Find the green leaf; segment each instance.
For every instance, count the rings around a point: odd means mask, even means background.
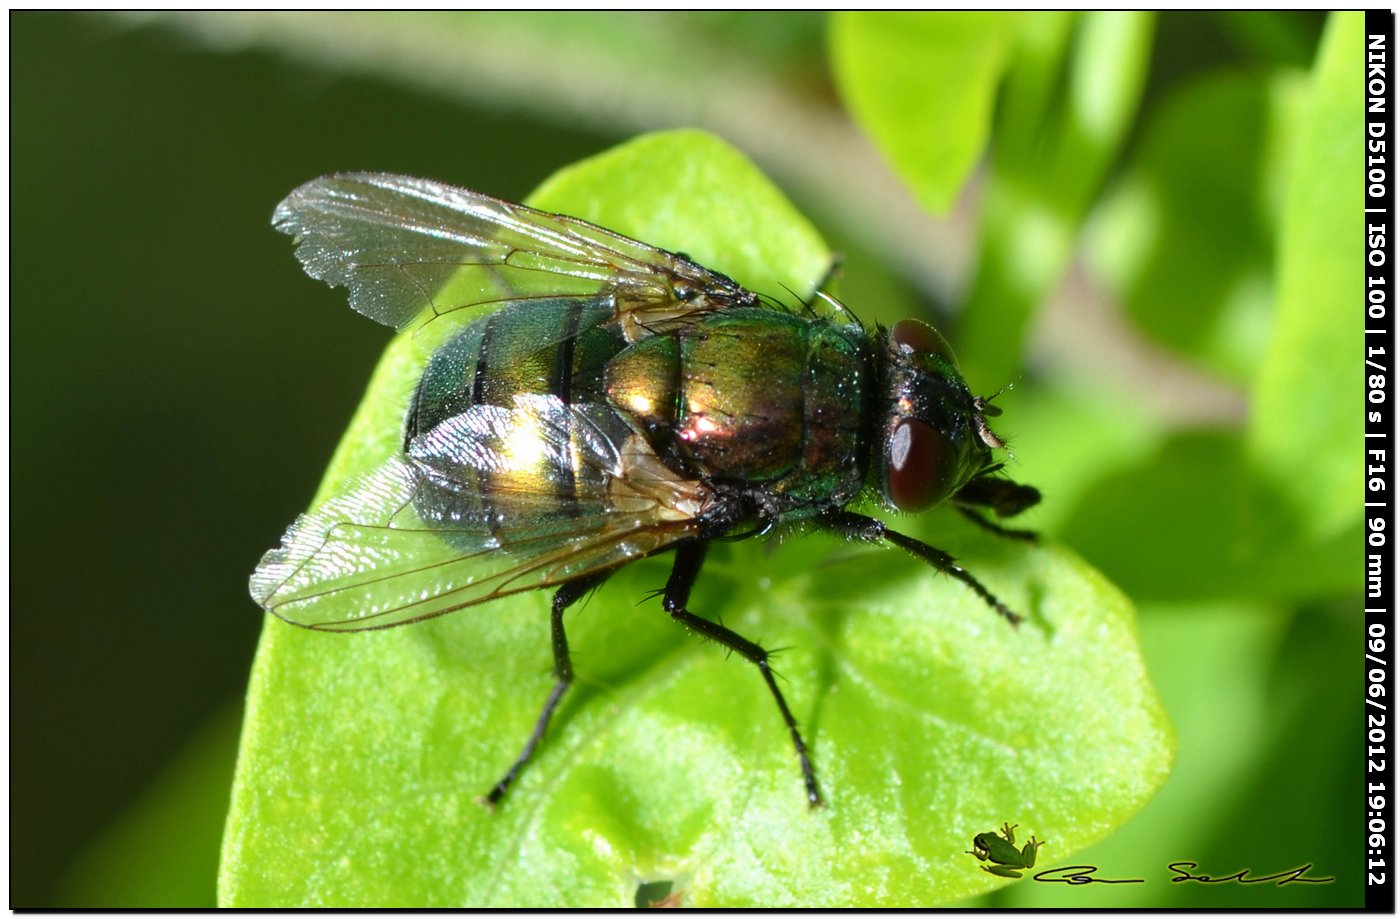
[[[88,846],[75,862],[54,905],[64,909],[211,909],[215,904],[215,873],[238,740],[240,707],[234,705],[207,724],[154,779],[124,814]]]
[[[1266,344],[1273,311],[1271,282],[1278,203],[1275,192],[1295,136],[1279,126],[1295,124],[1302,83],[1293,71],[1220,73],[1185,84],[1158,109],[1129,172],[1097,217],[1086,252],[1091,266],[1104,278],[1141,327],[1158,340],[1244,382],[1253,378]]]
[[[1356,590],[1357,547],[1361,544],[1360,522],[1324,540],[1301,540],[1295,524],[1281,509],[1285,498],[1254,474],[1241,438],[1214,431],[1193,431],[1176,434],[1148,458],[1116,469],[1091,485],[1058,533],[1139,600],[1183,601],[1225,598],[1286,600],[1348,596]]]
[[[1171,607],[1141,605],[1140,622],[1149,667],[1179,734],[1181,753],[1160,793],[1122,831],[1076,855],[1073,863],[1098,866],[1101,878],[1144,878],[1146,883],[1113,885],[1022,884],[1009,889],[997,907],[1091,909],[1160,907],[1166,902],[1207,908],[1219,894],[1219,885],[1170,884],[1165,866],[1176,860],[1197,856],[1202,837],[1230,831],[1232,825],[1226,815],[1255,769],[1267,765],[1268,722],[1278,709],[1266,681],[1288,619],[1281,610],[1257,605],[1199,601]],[[1260,843],[1276,834],[1245,834],[1227,871],[1238,870],[1235,864],[1300,864],[1312,857],[1312,846],[1286,856],[1294,861],[1276,861],[1251,857]],[[1280,798],[1296,793],[1297,786],[1278,782],[1273,791]],[[1296,846],[1298,836],[1284,843]]]
[[[1224,9],[1215,11],[1213,15],[1225,32],[1241,50],[1257,60],[1289,67],[1305,67],[1310,64],[1316,49],[1318,28],[1315,23],[1319,13],[1315,10],[1297,9],[1292,10]]]
[[[845,104],[927,209],[941,213],[951,205],[987,143],[996,91],[1018,23],[1015,16],[996,13],[841,12],[832,15],[831,40],[833,76]]]
[[[1363,266],[1355,250],[1363,236],[1362,186],[1354,179],[1363,162],[1363,130],[1354,63],[1362,58],[1363,20],[1361,13],[1333,13],[1329,19],[1302,121],[1281,231],[1277,315],[1273,335],[1256,383],[1249,435],[1252,457],[1295,515],[1304,536],[1324,540],[1359,526],[1363,473],[1355,446],[1363,440],[1363,412],[1357,407],[1359,343],[1363,340]]]
[[[1136,115],[1150,59],[1154,20],[1150,12],[1088,12],[1077,17],[1068,55],[1059,54],[1059,42],[1036,37],[1038,66],[1015,69],[1016,84],[1008,86],[1009,105],[1000,119],[986,194],[977,269],[964,306],[964,319],[956,342],[965,373],[975,386],[994,387],[1014,379],[1028,325],[1035,310],[1063,275],[1082,219],[1119,152]],[[1061,92],[1046,98],[1044,88],[1025,86],[1026,81],[1044,81],[1050,63],[1063,57],[1064,62],[1055,84]],[[1064,29],[1062,19],[1045,23],[1053,30]]]
[[[1006,412],[996,425],[997,434],[1006,438],[1014,457],[1013,478],[1032,483],[1041,491],[1042,501],[1017,520],[1019,524],[1060,538],[1064,524],[1084,500],[1093,498],[1107,478],[1154,455],[1165,436],[1162,421],[1143,411],[1134,394],[1102,385],[1098,381],[1078,379],[1065,375],[1046,380],[1046,385],[1018,386],[997,397],[996,404]],[[1120,542],[1121,551],[1132,555],[1139,551],[1130,542]],[[1066,539],[1080,553],[1091,559],[1075,541]],[[1101,560],[1094,563],[1105,571]],[[1124,591],[1136,597],[1131,588]]]
[[[795,758],[771,698],[752,666],[686,634],[644,597],[666,580],[666,558],[624,567],[567,623],[577,679],[538,752],[498,811],[475,804],[518,753],[552,684],[546,593],[521,595],[408,628],[344,635],[307,632],[268,619],[255,665],[221,873],[221,902],[228,906],[632,906],[641,885],[665,882],[685,906],[920,905],[961,898],[1002,885],[966,853],[973,836],[1010,821],[1048,841],[1041,857],[1056,860],[1112,831],[1145,803],[1165,778],[1173,751],[1170,726],[1143,667],[1132,608],[1121,594],[1066,549],[1000,541],[947,514],[936,514],[933,536],[1030,621],[1014,630],[968,590],[901,555],[812,536],[775,545],[718,544],[691,599],[693,609],[781,652],[775,659],[785,693],[804,732],[830,806],[808,810]],[[711,136],[678,132],[644,137],[556,175],[531,200],[689,253],[746,283],[807,289],[825,269],[826,249],[808,225],[746,160]],[[419,353],[402,337],[392,344],[327,477],[326,490],[393,451]]]
[[[1120,832],[1075,856],[1073,863],[1098,866],[1098,879],[1142,878],[1140,884],[1019,884],[998,895],[997,908],[1210,909],[1285,906],[1289,909],[1358,909],[1364,900],[1365,839],[1352,831],[1355,764],[1365,727],[1361,719],[1338,718],[1362,678],[1363,662],[1347,659],[1357,631],[1353,602],[1295,612],[1258,603],[1193,602],[1174,606],[1142,605],[1140,619],[1149,668],[1180,734],[1180,755],[1171,776],[1155,799]],[[1167,865],[1184,859],[1197,862],[1197,872],[1223,878],[1247,867],[1255,877],[1310,864],[1309,878],[1335,877],[1335,883],[1245,884],[1173,883]],[[1287,764],[1288,781],[1278,780],[1280,764]],[[1268,832],[1259,831],[1260,815],[1267,815]]]

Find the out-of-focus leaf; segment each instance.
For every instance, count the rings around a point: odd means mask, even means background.
[[[1184,86],[1158,110],[1129,172],[1099,214],[1086,247],[1089,262],[1143,329],[1164,343],[1242,382],[1252,379],[1265,346],[1272,317],[1271,273],[1274,253],[1274,228],[1279,207],[1275,194],[1295,136],[1279,126],[1295,124],[1301,83],[1292,72],[1216,74]]]
[[[1018,149],[1025,155],[1041,152],[1042,133],[1054,130],[1053,119],[1058,117],[1058,103],[1065,61],[1079,16],[1076,12],[1061,11],[1026,11],[1015,14],[1018,21],[1017,42],[1006,68],[1006,75],[998,103],[997,126],[997,145],[1010,147],[1003,157]]]
[[[238,743],[240,711],[236,705],[204,727],[114,825],[94,841],[73,866],[55,905],[67,909],[212,909],[215,904],[215,879],[219,856],[219,843],[229,802],[229,790]]]
[[[1238,45],[1261,60],[1291,67],[1307,67],[1316,50],[1318,28],[1323,12],[1318,10],[1267,10],[1265,9],[1219,9],[1213,15]]]
[[[917,905],[964,897],[1001,884],[965,853],[973,836],[1010,820],[1046,839],[1056,858],[1104,836],[1143,806],[1166,776],[1174,749],[1169,725],[1142,666],[1133,613],[1123,596],[1066,549],[998,541],[945,513],[941,540],[993,590],[1031,617],[1018,631],[997,618],[973,593],[900,555],[808,536],[767,553],[762,543],[718,547],[691,600],[694,609],[783,652],[777,659],[785,691],[808,740],[830,806],[808,811],[793,752],[770,696],[752,667],[686,635],[653,604],[635,604],[666,579],[662,560],[627,567],[567,620],[578,681],[517,787],[494,814],[473,803],[517,754],[550,687],[546,593],[518,596],[408,628],[349,635],[317,634],[269,621],[255,666],[221,874],[220,901],[229,906],[631,906],[642,883],[668,882],[682,905]],[[747,284],[806,288],[825,267],[826,247],[764,178],[729,148],[706,135],[682,132],[642,138],[557,175],[530,200],[690,253]],[[394,450],[405,397],[422,355],[402,337],[392,344],[327,477],[326,491]]]
[[[1171,602],[1220,598],[1287,600],[1345,595],[1356,589],[1357,548],[1361,531],[1340,533],[1324,541],[1302,541],[1278,494],[1252,474],[1241,438],[1217,432],[1187,432],[1171,438],[1150,460],[1118,469],[1092,487],[1059,531],[1063,538],[1138,598]]]
[[[990,381],[1009,380],[1018,364],[1028,322],[1035,308],[1059,280],[1070,256],[1078,225],[1120,149],[1136,113],[1150,57],[1153,15],[1140,12],[1093,12],[1079,17],[1059,93],[1043,106],[1043,120],[1032,127],[1000,120],[984,209],[978,266],[965,306],[965,316],[957,342],[965,370],[975,379]]]
[[[1331,17],[1308,92],[1279,244],[1277,320],[1255,388],[1250,430],[1251,457],[1296,519],[1304,538],[1327,539],[1359,526],[1363,473],[1356,450],[1363,438],[1363,414],[1356,406],[1360,383],[1355,373],[1364,324],[1360,295],[1364,268],[1356,250],[1363,237],[1362,185],[1355,177],[1363,161],[1363,129],[1355,62],[1362,59],[1363,18],[1361,13],[1334,13]]]
[[[1018,24],[1014,15],[984,12],[933,13],[887,12],[845,12],[832,15],[831,32],[832,72],[847,107],[927,209],[941,213],[951,205],[984,148],[990,129],[996,92]]]
[[[1290,617],[1260,687],[1268,700],[1263,735],[1252,747],[1249,768],[1234,787],[1235,794],[1193,852],[1200,872],[1222,877],[1248,866],[1256,877],[1309,865],[1306,876],[1313,879],[1333,878],[1331,883],[1294,883],[1254,892],[1245,885],[1223,884],[1214,892],[1198,890],[1172,898],[1171,906],[1231,908],[1270,906],[1293,909],[1361,909],[1366,895],[1366,837],[1354,831],[1358,752],[1365,744],[1366,719],[1337,716],[1356,704],[1354,688],[1363,684],[1366,662],[1353,653],[1361,625],[1354,601],[1325,606],[1308,606]],[[1241,835],[1240,828],[1253,825],[1264,814],[1269,832]],[[1276,781],[1279,763],[1288,763],[1288,781]]]
[[[1165,787],[1135,819],[1110,838],[1074,856],[1071,863],[1097,866],[1096,879],[1143,879],[1136,884],[1017,884],[997,894],[993,905],[1002,908],[1240,908],[1253,907],[1342,909],[1362,906],[1363,839],[1351,831],[1349,803],[1362,729],[1360,719],[1337,718],[1361,678],[1359,662],[1347,660],[1345,649],[1354,642],[1355,620],[1343,609],[1309,609],[1295,615],[1282,608],[1246,604],[1197,602],[1183,605],[1144,605],[1141,620],[1148,664],[1180,734],[1180,757]],[[1308,865],[1307,879],[1335,878],[1332,883],[1179,883],[1169,864],[1194,860],[1197,872],[1223,878],[1245,869],[1256,879]],[[1278,763],[1288,763],[1288,778],[1279,778]],[[1064,865],[1040,860],[1037,871]]]
[[[1029,483],[1041,491],[1042,501],[1016,520],[1018,525],[1058,535],[1084,499],[1089,498],[1107,476],[1149,461],[1161,447],[1166,436],[1160,421],[1142,411],[1129,394],[1084,381],[1074,381],[1063,377],[1046,386],[1018,386],[998,397],[996,403],[1006,413],[996,420],[995,429],[1007,442],[1014,458],[1007,467],[1015,481]]]

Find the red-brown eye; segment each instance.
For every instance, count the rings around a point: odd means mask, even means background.
[[[905,419],[895,429],[889,441],[887,473],[888,495],[894,506],[901,511],[914,512],[930,509],[948,496],[957,464],[952,445],[948,438],[930,425],[914,419]]]
[[[956,365],[954,353],[947,341],[938,331],[928,324],[916,319],[905,319],[895,323],[891,330],[891,339],[900,347],[917,352],[938,354]]]

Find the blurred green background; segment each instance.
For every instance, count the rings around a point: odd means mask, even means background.
[[[301,181],[340,168],[424,175],[518,201],[553,170],[649,128],[696,125],[726,137],[772,174],[845,257],[841,296],[866,320],[925,314],[949,329],[975,390],[1016,383],[1001,399],[1019,468],[1047,497],[1032,523],[1086,556],[1137,602],[1147,663],[1180,734],[1177,768],[1156,800],[1123,830],[1073,860],[1148,883],[1086,890],[1022,882],[975,903],[1001,905],[1346,907],[1362,904],[1360,657],[1360,412],[1348,413],[1361,326],[1347,302],[1360,270],[1328,249],[1360,214],[1360,183],[1326,184],[1360,148],[1360,90],[1344,80],[1360,51],[1358,21],[1301,11],[1143,16],[1007,16],[983,46],[957,41],[952,19],[896,23],[911,56],[891,52],[889,22],[808,14],[115,15],[11,13],[12,569],[11,906],[210,906],[246,674],[262,621],[246,592],[247,573],[309,496],[388,336],[344,307],[342,293],[308,281],[268,222],[273,204]],[[956,78],[982,82],[981,106],[937,118],[937,75],[899,70],[941,40],[969,55]],[[1208,871],[1269,873],[1310,863],[1336,883],[1285,886],[1168,884],[1165,864],[1186,858]]]

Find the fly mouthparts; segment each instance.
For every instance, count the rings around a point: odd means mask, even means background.
[[[1000,414],[1000,410],[987,405],[980,398],[974,400],[974,420],[978,436],[985,445],[993,449],[1003,449],[1005,445],[1004,441],[995,434],[986,423],[985,416]]]

